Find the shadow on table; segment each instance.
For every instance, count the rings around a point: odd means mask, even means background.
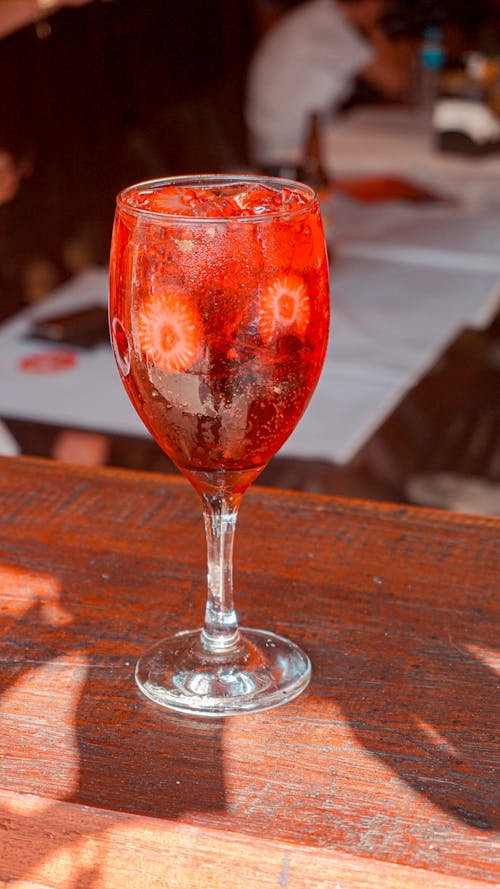
[[[494,764],[497,760],[498,721],[495,717],[495,704],[498,700],[498,676],[493,666],[494,652],[498,644],[494,620],[480,604],[472,611],[473,621],[464,629],[464,614],[433,602],[413,604],[411,594],[403,601],[392,595],[381,577],[366,578],[373,587],[372,595],[365,600],[362,615],[353,614],[353,593],[340,587],[336,593],[328,646],[310,644],[309,653],[315,666],[310,694],[320,702],[329,699],[339,707],[358,741],[400,779],[443,811],[466,825],[481,831],[490,831],[499,826],[500,797]]]
[[[38,867],[66,848],[74,859],[74,880],[64,881],[64,889],[83,889],[94,885],[100,870],[98,845],[91,864],[78,863],[77,843],[92,836],[98,820],[89,821],[87,836],[77,823],[64,827],[64,808],[69,802],[106,811],[105,833],[123,822],[123,812],[173,821],[186,811],[217,812],[226,808],[222,754],[223,720],[205,721],[169,715],[146,700],[136,688],[133,675],[135,663],[134,642],[123,644],[123,624],[127,605],[102,607],[103,622],[89,621],[79,604],[81,594],[73,587],[69,597],[65,567],[58,578],[43,574],[41,558],[24,558],[21,565],[0,563],[0,583],[2,595],[2,645],[0,651],[0,828],[6,828],[7,848],[0,856],[0,881],[36,875]],[[193,794],[193,775],[197,775],[197,793]]]
[[[35,878],[56,853],[75,855],[74,877],[64,882],[64,889],[86,889],[97,885],[113,830],[127,812],[174,821],[184,812],[221,814],[226,808],[223,753],[223,723],[172,717],[142,698],[133,683],[133,668],[164,608],[163,578],[149,565],[155,592],[147,607],[112,593],[120,589],[120,572],[126,573],[129,588],[140,578],[144,563],[131,554],[112,562],[92,563],[88,591],[83,589],[87,578],[80,567],[77,586],[64,551],[57,576],[44,575],[43,539],[33,551],[29,542],[19,541],[19,563],[0,564],[0,580],[4,610],[0,659],[0,730],[3,752],[0,762],[0,826],[10,827],[8,853],[0,856],[0,879]],[[447,814],[481,831],[490,831],[495,823],[498,799],[493,777],[485,773],[485,763],[495,761],[493,717],[485,702],[498,685],[489,659],[496,643],[486,588],[481,604],[473,606],[465,591],[456,611],[440,605],[433,592],[454,558],[449,550],[446,563],[436,564],[431,537],[427,562],[418,578],[418,595],[411,590],[411,564],[403,588],[385,553],[382,577],[375,573],[379,548],[376,528],[366,554],[365,588],[353,590],[351,565],[335,565],[332,545],[332,571],[338,571],[334,597],[329,586],[310,621],[304,618],[304,643],[314,662],[314,677],[309,696],[322,707],[328,699],[340,707],[357,740],[400,779]],[[90,861],[74,852],[83,836],[79,820],[87,818],[86,806],[106,812],[106,821],[89,821],[85,838],[96,839],[95,853]],[[72,802],[81,805],[76,825],[64,827],[65,811]],[[287,614],[279,593],[267,606],[270,615]],[[353,528],[341,531],[369,538],[371,532],[353,517]],[[106,593],[96,590],[96,575],[106,566]],[[24,802],[28,794],[43,796],[43,810]],[[183,565],[182,583],[188,593],[190,567]],[[352,545],[352,557],[360,555],[360,546]],[[124,642],[133,626],[136,638]],[[197,776],[196,795],[193,791],[193,775]]]

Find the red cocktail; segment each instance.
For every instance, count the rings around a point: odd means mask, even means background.
[[[137,185],[122,192],[118,199],[111,254],[110,317],[113,346],[121,377],[132,403],[151,434],[197,489],[203,501],[209,548],[209,598],[206,624],[201,633],[183,634],[186,645],[181,692],[158,695],[155,687],[167,685],[167,667],[153,681],[149,676],[152,666],[138,668],[138,683],[151,698],[176,709],[210,713],[235,712],[272,706],[299,693],[294,678],[292,694],[271,690],[271,670],[262,666],[260,681],[243,680],[243,661],[248,654],[244,634],[238,630],[231,600],[228,534],[231,538],[241,495],[290,435],[302,415],[318,381],[326,349],[329,324],[328,266],[318,200],[310,188],[284,180],[216,176],[181,178]],[[221,695],[228,669],[233,677]]]

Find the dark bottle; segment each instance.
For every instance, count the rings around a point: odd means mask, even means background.
[[[320,115],[315,112],[310,115],[301,163],[299,164],[297,172],[297,178],[317,190],[321,190],[327,188],[331,183],[322,161]]]

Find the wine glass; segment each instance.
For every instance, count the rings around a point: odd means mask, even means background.
[[[329,330],[329,291],[326,249],[317,197],[310,187],[288,180],[250,176],[207,175],[171,178],[133,185],[118,194],[111,249],[110,272],[110,331],[117,367],[130,400],[154,439],[193,485],[202,500],[208,559],[208,594],[203,628],[179,633],[156,644],[138,660],[135,679],[143,693],[158,704],[184,713],[217,716],[269,709],[292,699],[308,685],[311,669],[308,657],[292,642],[265,630],[239,628],[233,603],[232,574],[233,535],[242,494],[294,430],[316,386],[324,360]]]

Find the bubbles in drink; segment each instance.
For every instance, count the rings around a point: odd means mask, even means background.
[[[243,180],[218,183],[209,179],[189,185],[145,186],[129,191],[125,201],[134,214],[115,237],[116,267],[114,301],[129,307],[130,373],[123,379],[134,405],[160,445],[185,472],[245,472],[257,466],[262,468],[289,436],[305,408],[318,379],[324,357],[328,332],[329,301],[326,253],[319,208],[310,191],[275,179],[272,183]]]

